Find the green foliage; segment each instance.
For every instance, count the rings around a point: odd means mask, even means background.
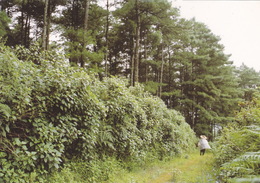
[[[57,172],[50,174],[52,175],[47,178],[48,183],[65,183],[63,182],[79,183],[83,182],[88,183],[92,183],[105,182],[112,179],[119,170],[123,169],[123,168],[119,161],[112,157],[106,157],[103,159],[97,159],[87,162],[77,160],[73,160],[73,161],[66,164],[61,170],[61,172]]]
[[[218,146],[217,160],[218,164],[222,164],[229,160],[246,152],[252,152],[257,151],[258,145],[260,143],[259,138],[259,130],[260,129],[255,126],[251,126],[249,127],[245,127],[242,129],[233,127],[227,128],[225,128],[221,137],[218,141],[219,147]]]
[[[145,89],[155,95],[161,96],[169,108],[181,111],[187,121],[198,134],[206,134],[210,136],[214,126],[224,124],[228,121],[225,117],[232,117],[237,107],[238,96],[242,98],[241,92],[245,92],[244,98],[251,98],[252,94],[259,83],[259,73],[244,66],[235,71],[229,60],[229,56],[224,54],[224,46],[220,44],[220,38],[212,33],[205,24],[198,22],[194,19],[188,20],[179,17],[179,9],[172,7],[170,0],[136,1],[129,1],[123,0],[116,3],[111,3],[107,6],[99,1],[91,1],[88,13],[88,21],[86,26],[84,5],[83,1],[75,0],[71,1],[58,0],[50,1],[47,16],[47,32],[46,39],[52,41],[53,35],[59,35],[54,39],[60,43],[59,48],[66,53],[66,57],[71,66],[80,66],[86,68],[88,72],[97,72],[100,78],[110,75],[132,78],[132,74],[137,75],[134,79],[145,84]],[[15,51],[18,58],[25,61],[27,60],[39,65],[45,65],[46,70],[54,65],[64,65],[63,58],[51,52],[41,52],[38,46],[33,45],[35,41],[42,39],[42,30],[44,23],[44,2],[38,0],[22,2],[13,0],[2,2],[2,8],[11,17],[13,29],[8,32],[7,44],[16,46]],[[8,24],[7,17],[3,12],[4,18],[0,15],[0,23]],[[29,49],[20,48],[19,44],[24,45]],[[141,34],[137,34],[139,25]],[[51,65],[48,61],[54,61]],[[53,49],[50,44],[49,50]],[[241,87],[246,89],[240,91]],[[137,60],[137,51],[139,55]],[[133,61],[137,63],[132,65]]]
[[[149,81],[145,83],[144,82],[145,90],[153,94],[157,94],[156,93],[158,90],[158,88],[160,84],[156,82]]]
[[[237,120],[240,126],[245,126],[249,125],[254,124],[259,126],[260,124],[260,103],[259,94],[254,97],[253,97],[251,101],[247,101],[241,102],[239,104],[240,108],[240,112],[238,113],[237,114]]]
[[[15,181],[15,173],[19,175],[23,172],[30,172],[36,169],[43,173],[50,170],[59,168],[65,157],[79,154],[83,157],[88,158],[92,157],[95,142],[93,142],[98,131],[99,118],[103,116],[98,112],[103,110],[103,108],[95,108],[99,105],[94,96],[88,89],[87,85],[89,85],[90,79],[85,73],[79,70],[74,70],[68,67],[56,67],[54,62],[40,62],[43,67],[39,67],[29,62],[24,62],[17,60],[15,56],[7,49],[1,53],[1,82],[1,120],[1,136],[3,148],[3,152],[8,153],[5,157],[8,162],[15,162],[8,165],[10,170],[13,169],[14,173],[10,174],[3,173],[5,180],[9,180],[10,176]],[[38,56],[32,57],[28,57],[34,60]]]
[[[224,180],[227,179],[227,181],[229,177],[236,177],[233,181],[233,179],[229,180],[232,182],[242,182],[243,179],[247,178],[249,183],[249,179],[251,183],[252,182],[252,178],[259,181],[260,180],[258,176],[260,172],[259,166],[260,162],[260,156],[259,152],[248,152],[234,159],[230,162],[225,163],[221,168],[221,176],[222,174]]]
[[[103,51],[96,51],[98,52],[89,51],[94,49],[93,47],[96,43],[95,39],[89,35],[91,33],[87,33],[86,38],[83,38],[84,34],[82,29],[76,30],[71,29],[67,29],[63,36],[70,41],[64,43],[66,48],[67,56],[69,59],[71,65],[73,66],[77,66],[81,64],[81,59],[84,59],[84,63],[85,63],[84,67],[86,67],[89,69],[98,69],[96,70],[100,72],[101,68],[100,67],[100,63],[101,63],[104,56],[102,52]],[[83,48],[84,43],[84,39],[88,40],[88,49]]]
[[[253,68],[250,68],[243,64],[241,66],[236,69],[236,71],[235,71],[238,78],[239,86],[241,89],[241,97],[245,100],[250,103],[254,97],[254,94],[256,94],[258,90],[257,88],[260,84],[260,72],[256,72]]]
[[[8,48],[0,46],[0,123],[1,166],[0,175],[1,181],[8,182],[45,182],[44,175],[60,169],[64,166],[63,171],[73,170],[81,175],[85,175],[84,179],[90,182],[98,182],[109,177],[109,164],[102,168],[105,164],[95,160],[109,156],[122,161],[140,164],[151,154],[156,157],[163,158],[170,155],[181,154],[193,147],[195,137],[193,132],[180,114],[174,110],[167,109],[163,101],[145,92],[143,86],[128,87],[127,82],[118,78],[107,78],[102,81],[97,80],[94,75],[88,75],[84,69],[70,67],[68,64],[62,62],[61,57],[51,52],[41,52],[36,45],[28,49],[19,46],[14,50],[15,54]],[[66,162],[76,158],[84,163],[77,163],[78,167],[67,167]],[[87,172],[79,172],[81,169]],[[17,56],[22,59],[18,61]]]
[[[259,175],[260,169],[259,170],[260,160],[259,162],[260,157],[258,152],[260,144],[260,132],[259,127],[252,126],[242,129],[232,129],[226,130],[218,142],[219,146],[217,148],[216,161],[219,166],[221,165],[220,170],[220,175],[221,179],[225,181],[230,182],[235,181],[231,178],[244,178]]]
[[[218,124],[223,123],[222,117],[223,118],[232,116],[233,112],[236,108],[236,103],[238,99],[238,91],[234,89],[238,85],[233,74],[233,69],[229,64],[227,55],[223,53],[224,49],[222,45],[219,44],[220,39],[211,32],[204,24],[192,20],[188,22],[193,30],[187,37],[191,39],[188,42],[194,47],[188,52],[179,50],[178,52],[183,52],[180,62],[183,68],[182,74],[180,76],[184,75],[184,79],[180,84],[183,93],[180,99],[184,106],[179,110],[184,113],[186,120],[195,130],[199,134],[205,133],[211,135],[213,123]],[[209,129],[202,129],[201,126],[207,126]]]
[[[0,38],[4,37],[8,32],[9,31],[9,27],[8,25],[11,21],[11,20],[4,11],[0,11]]]
[[[259,106],[259,96],[248,102],[240,103],[241,109],[236,118],[237,122],[233,125],[224,129],[221,136],[217,141],[216,162],[220,169],[220,176],[224,181],[229,182],[259,182],[260,164],[260,156],[259,152],[260,142],[260,130],[259,123],[260,121],[258,116]]]
[[[59,50],[55,49],[47,51],[42,51],[42,50],[38,42],[35,42],[31,44],[29,48],[25,48],[25,47],[21,45],[17,45],[14,50],[14,52],[18,59],[21,60],[34,63],[34,64],[41,65],[43,70],[44,67],[47,71],[47,69],[52,69],[62,65],[62,66],[66,66],[67,64],[68,63],[64,62],[65,59],[63,55],[59,54]]]

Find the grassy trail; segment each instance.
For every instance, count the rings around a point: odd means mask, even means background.
[[[200,154],[191,154],[191,155],[185,158],[177,158],[171,161],[166,167],[170,168],[169,169],[165,169],[165,172],[161,174],[156,178],[150,181],[153,183],[203,183],[207,183],[214,182],[212,174],[213,166],[212,168],[213,159],[213,155],[211,154],[206,154],[203,156],[198,155]]]
[[[212,164],[214,159],[212,153],[206,153],[204,156],[200,156],[198,152],[185,156],[187,157],[182,157],[175,158],[170,161],[164,162],[159,162],[154,164],[147,168],[142,169],[127,173],[122,176],[117,176],[118,180],[114,180],[113,182],[120,183],[161,183],[214,183],[213,170]]]

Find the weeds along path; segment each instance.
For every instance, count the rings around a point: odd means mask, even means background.
[[[198,152],[197,154],[192,154],[184,158],[175,158],[174,160],[170,161],[168,165],[166,166],[165,167],[164,172],[163,172],[156,178],[152,180],[149,181],[152,183],[212,183],[216,181],[214,181],[213,170],[213,155],[210,153],[205,154],[204,156],[200,156]]]

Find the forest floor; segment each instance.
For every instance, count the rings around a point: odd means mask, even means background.
[[[126,174],[122,177],[119,176],[118,179],[122,179],[119,181],[114,182],[119,182],[123,181],[125,183],[127,182],[132,183],[215,183],[216,181],[214,175],[214,170],[213,165],[214,157],[212,153],[206,152],[205,156],[200,156],[198,152],[187,155],[183,157],[177,157],[169,161],[160,162],[145,168],[131,172],[127,176]]]

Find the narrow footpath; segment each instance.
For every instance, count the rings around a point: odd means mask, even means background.
[[[108,182],[109,183],[216,183],[214,176],[213,165],[214,157],[212,153],[208,152],[203,156],[200,156],[198,152],[187,155],[183,155],[183,157],[176,157],[169,161],[165,161],[155,162],[147,166],[128,172],[122,172],[116,175],[115,179]]]
[[[207,153],[203,156],[201,156],[197,153],[198,154],[192,154],[182,158],[177,158],[169,162],[169,164],[165,167],[168,167],[155,178],[147,182],[154,183],[213,183],[215,182],[214,177],[213,166],[212,168],[213,160],[213,156],[211,153]]]

